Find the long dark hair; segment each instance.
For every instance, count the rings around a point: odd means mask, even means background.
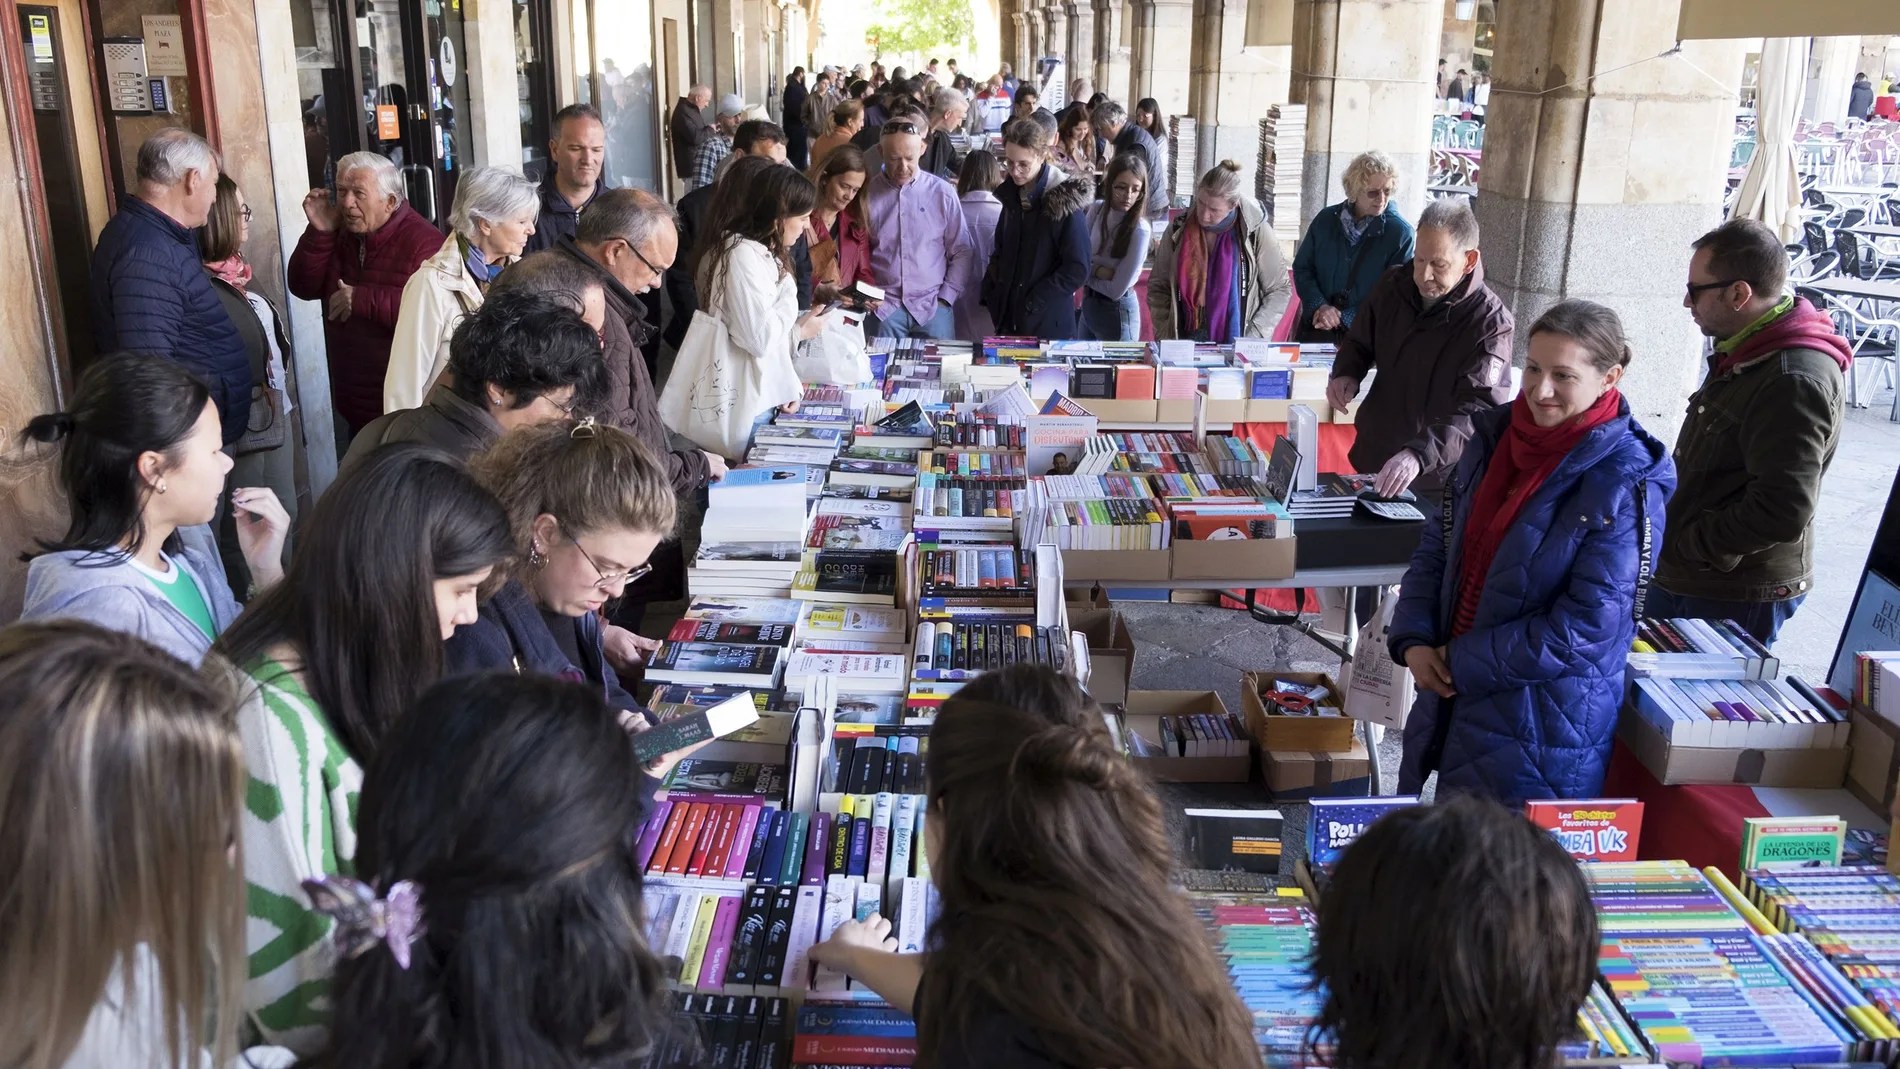
[[[996,156],[986,149],[973,149],[965,158],[959,174],[958,191],[960,197],[976,191],[991,192],[1002,182],[1002,171]]]
[[[443,645],[433,591],[434,580],[473,574],[507,561],[513,550],[508,521],[500,504],[462,466],[439,450],[413,443],[395,443],[381,447],[345,467],[311,512],[283,580],[258,597],[213,646],[240,669],[254,664],[279,642],[295,647],[309,692],[354,758],[366,764],[392,723],[443,671]]]
[[[393,727],[366,773],[359,816],[358,874],[382,893],[404,879],[418,885],[424,931],[405,970],[381,944],[337,966],[327,1050],[317,1063],[335,1069],[421,1069],[636,1065],[670,1033],[660,962],[642,936],[642,880],[632,848],[650,804],[644,775],[622,729],[599,695],[585,686],[537,676],[496,675],[458,678],[436,685]]]
[[[61,538],[37,542],[46,551],[79,550],[117,554],[125,547],[136,548],[146,537],[141,511],[152,490],[138,474],[138,458],[147,451],[170,455],[188,436],[212,399],[205,384],[170,360],[139,354],[114,354],[99,359],[80,376],[70,410],[34,416],[23,429],[22,440],[47,444],[60,443],[59,478],[66,495],[69,513],[68,527]],[[164,547],[170,553],[179,549],[175,536]]]
[[[1331,1045],[1330,1065],[1340,1069],[1434,1069],[1441,1066],[1482,1066],[1488,1069],[1549,1069],[1557,1063],[1556,1047],[1576,1031],[1577,1014],[1596,973],[1599,925],[1579,866],[1552,837],[1519,814],[1469,795],[1393,813],[1375,822],[1344,854],[1318,910],[1312,981],[1324,998],[1308,1044]]]
[[[810,213],[816,202],[816,186],[800,172],[765,157],[746,156],[732,162],[711,196],[705,227],[697,237],[695,274],[703,300],[709,300],[726,279],[732,237],[749,240],[763,244],[777,262],[781,278],[792,271],[790,249],[781,240],[779,224],[784,218]]]
[[[983,675],[946,701],[931,733],[926,761],[929,817],[942,836],[930,863],[944,906],[928,937],[930,965],[916,994],[920,1069],[933,1069],[951,1037],[968,1037],[983,1013],[1001,1011],[1034,1031],[1061,1064],[1135,1069],[1238,1069],[1260,1065],[1249,1017],[1179,892],[1169,884],[1174,862],[1151,787],[1116,749],[1097,706],[1071,680],[1045,667],[1023,665]]]
[[[510,392],[513,410],[529,406],[540,396],[572,385],[574,410],[583,414],[593,410],[605,395],[605,374],[600,336],[584,321],[574,306],[556,295],[529,289],[492,290],[477,311],[461,320],[450,337],[451,390],[478,407],[488,407],[487,385]]]
[[[1141,180],[1141,195],[1124,215],[1109,245],[1110,254],[1116,257],[1124,256],[1140,222],[1150,179],[1145,158],[1138,152],[1124,152],[1116,155],[1108,164],[1102,186],[1104,203],[1097,230],[1105,240],[1110,198],[1116,178],[1124,174],[1132,174]]]
[[[1131,118],[1135,125],[1145,130],[1158,139],[1165,136],[1165,123],[1159,103],[1154,97],[1138,99],[1135,108],[1135,113]],[[1141,121],[1144,111],[1150,117],[1148,122]]]

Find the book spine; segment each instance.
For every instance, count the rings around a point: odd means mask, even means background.
[[[865,876],[881,888],[887,882],[887,869],[890,853],[890,836],[896,796],[886,790],[877,794],[874,799]]]
[[[834,816],[825,872],[827,879],[835,875],[844,875],[848,870],[853,817],[852,812],[847,808]]]
[[[735,934],[727,971],[727,985],[737,987],[756,984],[760,957],[770,913],[772,896],[769,888],[756,885],[747,892],[739,924]]]
[[[913,794],[903,794],[898,796],[892,818],[891,837],[892,845],[886,880],[887,894],[893,894],[900,881],[909,878],[913,848],[912,826],[921,796]]]
[[[782,987],[782,978],[785,972],[800,888],[788,885],[779,887],[774,895],[758,980],[760,986],[774,989]]]
[[[906,877],[901,882],[899,900],[899,915],[897,929],[898,953],[911,954],[922,953],[926,940],[928,921],[928,881],[914,877]]]
[[[723,875],[728,878],[741,877],[763,806],[754,803],[744,805],[736,822],[732,841],[725,861]]]
[[[826,860],[831,844],[832,814],[820,812],[811,815],[806,847],[799,883],[806,885],[822,886],[825,874]]]
[[[712,847],[708,854],[703,871],[704,875],[716,877],[723,876],[729,863],[738,823],[743,811],[743,806],[729,804],[719,804],[719,820]]]
[[[792,886],[798,883],[806,851],[806,840],[809,830],[810,814],[796,813],[790,814],[781,866],[778,873],[777,883],[782,886]]]
[[[859,809],[864,815],[854,816],[852,822],[849,859],[846,870],[847,875],[860,878],[866,875],[868,867],[872,821],[870,815],[871,799],[861,799]]]
[[[762,883],[773,885],[778,884],[787,843],[790,815],[783,810],[778,810],[773,813],[762,857],[755,876]]]
[[[709,807],[706,803],[696,802],[688,805],[688,813],[677,842],[667,862],[665,872],[675,875],[683,875],[694,851],[697,847]]]
[[[645,870],[650,873],[660,873],[665,871],[666,863],[676,846],[690,809],[690,804],[667,802],[671,807],[665,826]]]
[[[688,944],[685,949],[679,983],[688,988],[697,988],[711,938],[720,896],[707,894],[701,897]]]
[[[855,904],[855,881],[844,875],[828,876],[824,891],[823,908],[817,942],[828,940],[842,923],[851,917]],[[843,972],[832,966],[819,964],[811,988],[818,991],[841,991],[847,989],[847,978]]]
[[[714,922],[710,930],[705,963],[696,986],[701,991],[720,991],[724,986],[727,967],[742,901],[738,895],[726,895],[719,898],[715,907]]]
[[[826,888],[806,885],[796,889],[794,912],[791,921],[785,967],[780,982],[781,989],[787,991],[803,991],[809,988],[811,981],[809,951],[818,938],[821,921],[825,906]]]
[[[775,809],[769,811],[762,809],[754,827],[752,839],[747,851],[741,872],[741,877],[748,880],[757,879],[760,873],[761,864],[766,850],[773,820],[780,811]]]
[[[636,849],[636,858],[642,872],[648,871],[651,860],[670,820],[674,802],[662,801],[657,806],[653,815],[643,827]]]
[[[683,974],[684,960],[689,948],[692,934],[700,910],[701,900],[708,896],[688,891],[680,895],[663,944],[662,957],[669,979],[678,981]]]
[[[684,874],[691,876],[708,875],[707,862],[717,838],[719,821],[723,819],[726,807],[714,804],[708,805],[706,817],[701,826],[700,834],[686,865]]]

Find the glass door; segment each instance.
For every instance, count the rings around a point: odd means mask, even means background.
[[[88,298],[90,290],[88,271],[91,240],[78,157],[76,121],[67,90],[69,73],[65,66],[63,32],[58,8],[22,5],[16,9],[24,50],[35,141],[61,315],[54,317],[56,338],[62,333],[68,373],[76,377],[95,355]]]
[[[403,169],[411,190],[412,204],[445,229],[461,171],[471,155],[469,80],[466,64],[463,0],[403,0],[411,15],[407,46],[411,120],[404,143],[408,155]],[[421,199],[426,197],[429,209],[425,211]]]
[[[525,174],[534,177],[543,173],[548,153],[547,146],[551,139],[550,124],[555,96],[550,44],[553,38],[552,15],[549,0],[514,0],[514,36],[518,108],[521,131],[522,165]]]

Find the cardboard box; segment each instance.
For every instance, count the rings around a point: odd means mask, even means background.
[[[1362,797],[1371,795],[1371,762],[1364,744],[1355,741],[1351,749],[1342,753],[1319,752],[1265,752],[1261,754],[1263,780],[1276,801],[1303,799],[1317,797]]]
[[[1149,423],[1156,422],[1157,402],[1151,399],[1111,399],[1091,398],[1077,402],[1099,418],[1102,424]]]
[[[1324,405],[1317,407],[1322,422],[1326,422],[1330,411],[1330,422],[1336,424],[1351,425],[1356,423],[1356,416],[1365,396],[1368,391],[1362,389],[1361,394],[1343,410]]]
[[[1845,747],[1793,749],[1748,749],[1672,745],[1658,726],[1638,716],[1625,715],[1620,718],[1617,735],[1649,771],[1664,785],[1697,784],[1733,784],[1771,787],[1832,789],[1841,787],[1846,775],[1849,750]]]
[[[1243,673],[1241,699],[1246,727],[1262,751],[1339,753],[1351,750],[1354,744],[1354,721],[1343,715],[1344,692],[1330,674],[1319,673],[1247,671]],[[1286,715],[1269,708],[1260,695],[1271,687],[1276,678],[1311,685],[1323,685],[1332,692],[1332,707],[1343,710],[1341,715],[1327,717]]]
[[[1246,421],[1249,401],[1245,398],[1223,399],[1208,398],[1205,403],[1205,417],[1208,425],[1229,424]]]
[[[1171,577],[1172,561],[1169,550],[1070,550],[1062,550],[1063,570],[1068,580],[1084,579],[1106,581],[1165,580]]]
[[[1288,421],[1288,411],[1294,401],[1287,399],[1256,399],[1248,400],[1246,407],[1246,422],[1261,422],[1284,423]]]
[[[1847,789],[1861,802],[1877,812],[1887,812],[1894,798],[1896,778],[1900,778],[1900,725],[1859,706],[1850,709],[1850,758],[1847,773]]]
[[[1097,702],[1118,704],[1126,702],[1136,656],[1136,646],[1121,615],[1112,609],[1100,609],[1071,606],[1069,613],[1071,629],[1084,635],[1090,655],[1091,673],[1088,690]]]
[[[1297,537],[1278,539],[1238,539],[1203,541],[1178,540],[1173,543],[1171,577],[1177,579],[1234,579],[1236,587],[1245,587],[1249,578],[1265,579],[1290,577],[1295,573]]]
[[[1157,401],[1157,409],[1156,422],[1166,424],[1191,424],[1194,420],[1195,400],[1191,398],[1162,398]]]
[[[1160,739],[1159,721],[1162,716],[1208,714],[1226,717],[1227,711],[1218,693],[1211,691],[1156,691],[1130,690],[1124,704],[1126,721],[1129,727],[1149,739]],[[1239,754],[1232,756],[1198,757],[1130,757],[1136,764],[1157,780],[1171,782],[1246,782],[1251,776],[1251,754]]]

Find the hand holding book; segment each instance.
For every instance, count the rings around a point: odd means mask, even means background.
[[[919,954],[898,954],[890,920],[874,913],[863,920],[847,920],[841,923],[829,938],[811,947],[810,960],[843,971],[904,1013],[911,1013],[916,990],[922,974],[924,958]]]

